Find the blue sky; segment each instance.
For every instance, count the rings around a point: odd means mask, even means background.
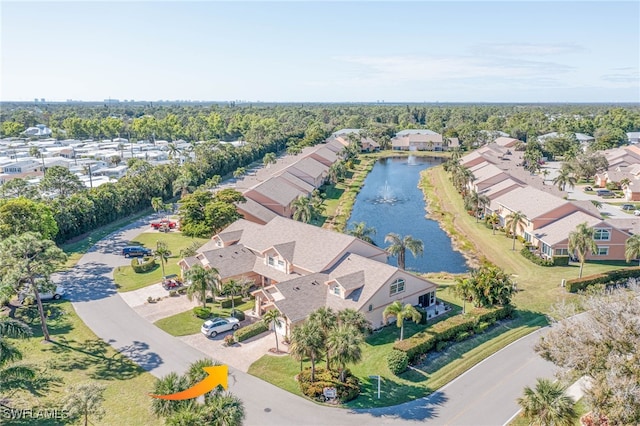
[[[1,2],[1,100],[67,100],[101,100],[106,98],[148,100],[213,100],[353,102],[640,102],[640,2],[540,2],[460,2],[361,2],[240,2]]]

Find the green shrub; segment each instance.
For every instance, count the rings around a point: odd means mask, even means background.
[[[569,260],[570,260],[569,256],[554,256],[553,259],[553,265],[556,266],[568,266],[569,264]]]
[[[186,294],[187,290],[187,288],[185,287],[181,287],[176,290],[178,294]]]
[[[241,342],[264,332],[268,331],[268,327],[260,321],[238,330],[234,334],[235,339],[237,342]]]
[[[222,300],[220,303],[221,308],[225,309],[233,307],[232,306],[232,300],[230,299],[224,299],[226,300]],[[234,303],[235,306],[240,305],[242,302],[242,298],[243,297],[239,296],[235,298]]]
[[[520,250],[520,254],[535,264],[546,267],[554,266],[554,261],[552,260],[544,259],[537,256],[533,253],[526,247],[525,247]]]
[[[567,291],[574,293],[578,291],[583,290],[590,286],[600,284],[608,286],[625,283],[629,278],[635,278],[640,277],[640,267],[627,268],[614,270],[604,273],[596,274],[580,278],[567,281],[566,286]]]
[[[408,365],[409,359],[406,353],[398,350],[394,348],[387,356],[387,364],[390,370],[393,374],[398,375],[402,373],[406,370]]]
[[[212,309],[198,306],[193,308],[194,313],[198,318],[205,319],[209,318],[211,314],[211,310]]]
[[[174,297],[178,295],[178,293],[174,290],[170,290],[169,292],[169,296],[172,297]]]
[[[456,342],[460,342],[464,340],[465,340],[471,336],[471,333],[469,332],[462,332],[458,334],[455,339]]]
[[[245,319],[245,313],[239,310],[234,310],[231,312],[231,316],[238,319],[240,321],[244,321]]]
[[[311,369],[307,368],[298,374],[298,380],[302,393],[315,400],[324,401],[324,397],[323,392],[325,387],[332,387],[336,388],[337,398],[342,402],[346,402],[355,398],[359,395],[360,391],[359,380],[353,376],[349,370],[345,370],[346,379],[343,384],[339,379],[339,372],[332,370],[327,371],[321,368],[316,369],[315,376],[315,381],[311,383]]]
[[[145,257],[141,258],[133,258],[131,261],[131,265],[133,269],[136,273],[143,273],[148,272],[156,268],[157,266],[156,262],[154,257]]]
[[[490,326],[491,324],[488,322],[479,322],[474,328],[474,332],[478,334],[482,333],[487,330]]]
[[[419,324],[425,325],[426,323],[427,325],[427,314],[426,310],[420,307],[416,307],[416,310],[421,314],[421,318],[419,322]]]
[[[449,342],[443,341],[441,341],[436,344],[435,349],[437,352],[441,352],[442,351],[447,347],[448,343]]]

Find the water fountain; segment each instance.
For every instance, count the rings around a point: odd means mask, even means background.
[[[413,166],[417,165],[416,158],[414,155],[409,155],[407,160],[407,164],[411,166]]]
[[[398,197],[394,196],[394,192],[386,180],[384,185],[379,192],[379,195],[374,201],[375,204],[393,204],[398,201]]]

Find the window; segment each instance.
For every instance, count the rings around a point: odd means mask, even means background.
[[[569,249],[564,248],[562,249],[556,249],[555,251],[555,255],[560,256],[565,256],[569,255],[568,250]]]
[[[434,293],[433,291],[429,293],[430,300],[429,301],[429,306],[433,305],[435,302],[435,291]]]
[[[216,239],[216,246],[218,247],[222,247],[222,241],[218,239],[217,241]]]
[[[606,241],[610,240],[610,230],[608,229],[595,229],[594,234],[594,240],[599,241]]]
[[[285,263],[283,260],[278,260],[278,267],[282,269],[284,269]]]
[[[372,306],[371,303],[368,307],[368,311],[372,311]]]
[[[604,247],[598,246],[596,254],[599,256],[604,256],[608,255],[609,247]]]
[[[394,295],[398,293],[404,292],[405,288],[405,281],[402,279],[397,279],[391,284],[390,289],[390,295]]]
[[[341,288],[337,285],[336,284],[333,288],[333,292],[334,294],[339,296],[341,294],[340,289]]]
[[[269,256],[267,258],[268,262],[269,267],[270,266],[274,266],[275,265],[275,261],[273,257]]]

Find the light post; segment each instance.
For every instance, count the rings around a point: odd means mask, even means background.
[[[379,375],[372,375],[368,378],[375,379],[377,378],[378,383],[377,398],[380,399],[381,393],[381,376]]]

